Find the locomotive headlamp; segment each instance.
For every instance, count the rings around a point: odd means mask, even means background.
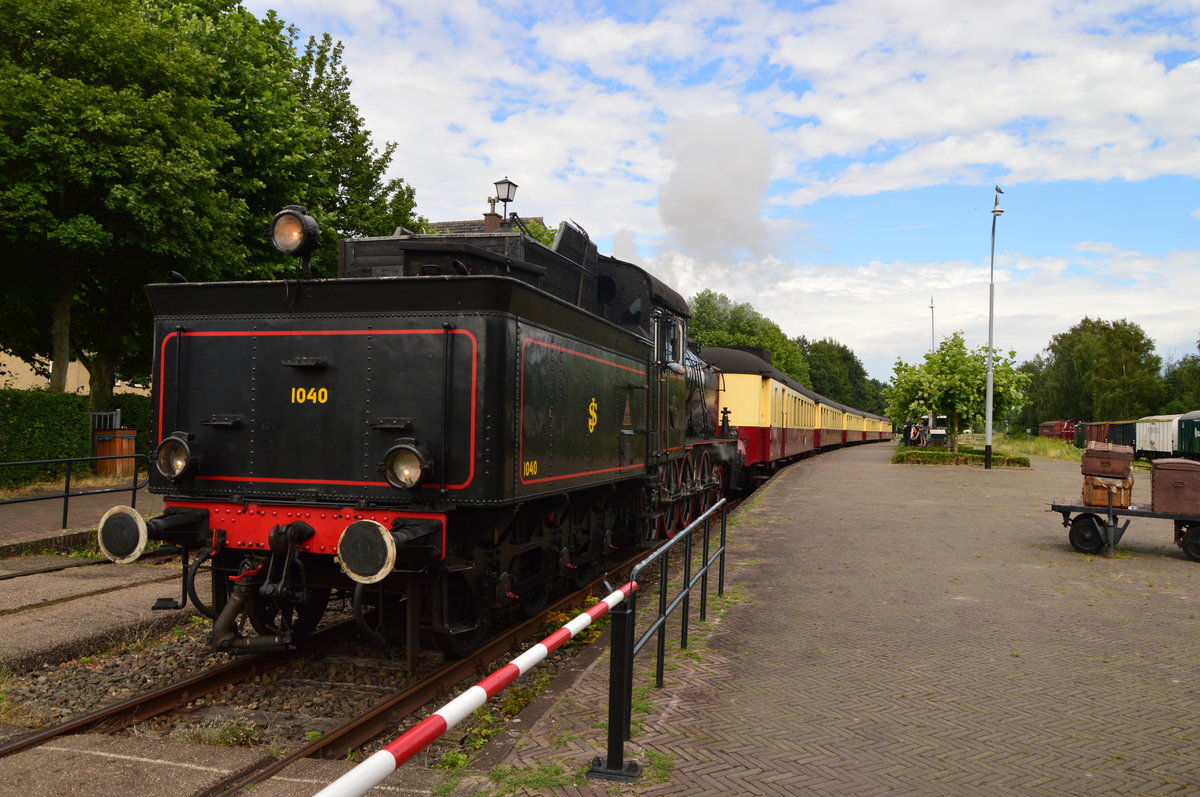
[[[268,237],[277,250],[285,254],[301,257],[308,255],[319,246],[319,228],[315,219],[308,215],[305,206],[289,205],[275,215],[267,231]]]
[[[180,433],[176,433],[162,440],[155,453],[155,466],[161,474],[169,479],[176,480],[184,476],[194,465],[196,461],[195,455],[184,436]]]
[[[268,238],[278,251],[301,258],[301,276],[305,279],[311,278],[311,254],[320,245],[319,228],[315,219],[308,215],[305,206],[289,205],[275,215],[266,232]]]
[[[416,441],[405,440],[392,447],[385,456],[384,471],[388,482],[394,486],[407,489],[416,486],[429,470],[431,465],[431,460],[425,447]]]

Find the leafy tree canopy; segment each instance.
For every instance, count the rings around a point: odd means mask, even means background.
[[[1185,413],[1200,409],[1200,358],[1196,355],[1189,355],[1167,365],[1164,372],[1164,381],[1165,391],[1168,401],[1161,409],[1161,413]]]
[[[885,390],[888,402],[888,414],[896,426],[903,425],[904,419],[933,413],[947,416],[947,433],[952,450],[957,450],[957,434],[968,425],[979,425],[986,416],[987,347],[983,346],[973,351],[967,351],[962,331],[944,339],[936,351],[925,354],[923,364],[911,365],[898,359],[894,367],[892,385]],[[993,419],[1020,405],[1029,381],[1029,376],[1015,367],[1015,351],[1006,356],[993,351]]]
[[[6,98],[0,118],[0,232],[15,267],[0,298],[0,346],[30,362],[39,355],[53,360],[51,389],[62,390],[67,362],[80,356],[91,373],[93,406],[104,409],[114,377],[143,378],[149,365],[149,311],[141,287],[177,270],[192,279],[267,277],[293,274],[297,265],[268,250],[261,234],[274,212],[286,204],[308,205],[329,243],[341,235],[388,234],[397,226],[415,226],[413,191],[401,181],[384,179],[395,145],[376,151],[348,94],[349,83],[338,46],[328,37],[310,39],[302,57],[295,52],[296,32],[271,13],[261,20],[229,0],[5,0],[5,25],[0,28],[0,95]],[[326,245],[318,265],[330,272],[336,247]]]
[[[801,348],[786,336],[776,323],[766,318],[747,303],[735,304],[726,296],[707,289],[691,298],[690,305],[693,316],[689,325],[689,336],[699,342],[701,346],[755,346],[770,352],[773,366],[806,387],[812,387],[808,362]]]
[[[829,338],[810,343],[803,337],[795,341],[804,351],[808,360],[813,389],[820,394],[853,407],[877,414],[883,414],[886,409],[883,393],[884,383],[868,378],[865,367],[850,348]]]
[[[1164,399],[1164,386],[1160,373],[1162,361],[1154,352],[1154,343],[1137,324],[1124,320],[1112,322],[1086,317],[1068,331],[1054,336],[1047,347],[1040,389],[1042,420],[1051,419],[1081,418],[1091,420],[1120,420],[1142,417],[1159,411]]]

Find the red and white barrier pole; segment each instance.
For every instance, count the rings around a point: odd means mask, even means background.
[[[400,766],[486,702],[600,617],[617,606],[637,588],[637,583],[630,581],[501,668],[485,678],[319,792],[315,797],[359,797],[383,780]]]

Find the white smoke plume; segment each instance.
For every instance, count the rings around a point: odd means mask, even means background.
[[[674,165],[660,192],[659,211],[663,222],[675,231],[682,251],[699,257],[724,258],[746,253],[761,255],[770,250],[767,227],[761,214],[769,181],[770,144],[768,131],[748,116],[729,115],[679,120],[666,126],[662,148],[663,157]]]

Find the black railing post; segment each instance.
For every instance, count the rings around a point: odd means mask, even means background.
[[[726,507],[723,505],[721,509],[721,522],[718,576],[718,595],[724,595],[725,571],[726,560],[725,556],[726,548],[727,518]]]
[[[709,562],[710,538],[710,523],[711,517],[706,517],[704,521],[704,526],[702,546],[702,562],[700,611],[699,615],[702,622],[706,620],[707,616],[707,605]]]
[[[662,688],[665,682],[666,628],[666,620],[668,600],[667,595],[669,584],[669,556],[663,556],[660,560],[659,587],[659,595],[657,643],[656,686]]]
[[[631,593],[625,605],[612,609],[612,647],[610,665],[608,736],[607,760],[596,756],[586,776],[606,780],[631,782],[640,775],[641,765],[624,760],[623,744],[632,738],[633,661],[654,636],[657,645],[656,686],[662,689],[665,684],[666,622],[677,609],[683,610],[681,647],[687,648],[691,591],[695,581],[701,581],[700,616],[706,618],[708,572],[712,565],[710,558],[711,516],[721,510],[721,549],[711,557],[719,560],[720,573],[719,588],[723,595],[724,583],[726,523],[726,501],[721,498],[719,505],[708,508],[703,515],[657,548],[633,568],[629,576],[630,582],[639,583],[640,574],[652,564],[658,564],[659,594],[658,614],[639,635],[635,637],[637,591]],[[674,546],[683,543],[684,575],[679,594],[669,600],[669,554]],[[690,535],[697,533],[702,523],[704,558],[700,573],[693,578],[691,558],[695,549]]]
[[[642,767],[636,761],[624,761],[624,743],[629,737],[632,695],[633,647],[635,616],[632,594],[628,602],[618,606],[611,611],[612,621],[612,649],[610,655],[610,672],[607,747],[607,760],[595,756],[587,774],[589,777],[614,781],[633,782],[641,775]]]
[[[139,464],[138,459],[139,455],[135,454],[130,456],[133,461],[131,490],[130,507],[136,509],[136,499],[138,487],[138,478]]]
[[[69,502],[70,492],[70,486],[72,470],[72,463],[69,459],[66,463],[65,476],[65,482],[63,498],[63,503],[62,522],[61,529],[66,529],[68,525]]]
[[[683,586],[684,593],[680,616],[681,630],[680,648],[685,650],[688,646],[688,640],[691,586],[691,569],[693,550],[692,534],[688,533],[685,542]]]

